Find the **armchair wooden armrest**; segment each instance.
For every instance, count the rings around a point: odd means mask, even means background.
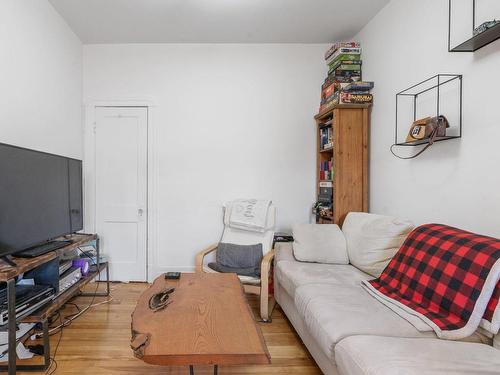
[[[271,266],[275,256],[275,251],[276,250],[272,249],[262,258],[261,265],[261,279],[263,282],[265,278],[267,282],[269,278],[269,272],[271,268]]]
[[[201,251],[196,255],[195,262],[195,270],[198,274],[198,272],[203,272],[203,264],[205,256],[217,250],[218,244],[218,243],[214,244],[213,244]]]
[[[274,308],[275,302],[274,297],[269,298],[269,279],[271,267],[275,256],[275,250],[271,249],[263,258],[261,262],[261,280],[260,303],[260,307],[261,317],[264,322],[270,322],[271,318],[270,316]]]

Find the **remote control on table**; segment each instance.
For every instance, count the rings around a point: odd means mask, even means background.
[[[165,279],[173,280],[177,280],[180,279],[181,273],[179,272],[169,272],[165,273]]]

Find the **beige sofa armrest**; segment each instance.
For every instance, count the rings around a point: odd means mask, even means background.
[[[195,270],[198,274],[198,272],[203,272],[203,265],[205,256],[217,250],[218,244],[213,244],[201,251],[196,255],[195,262]]]
[[[281,261],[296,261],[295,256],[294,258],[293,251],[292,242],[283,242],[281,243],[276,243],[275,246],[275,262],[277,263]]]

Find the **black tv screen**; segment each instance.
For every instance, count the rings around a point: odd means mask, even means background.
[[[0,256],[8,255],[43,243],[56,238],[82,229],[82,192],[81,161],[59,156],[2,144],[0,144]]]
[[[69,194],[70,210],[70,223],[71,233],[77,232],[83,229],[83,194],[82,171],[82,163],[80,160],[68,159]]]

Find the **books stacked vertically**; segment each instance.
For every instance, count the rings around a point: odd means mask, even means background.
[[[320,150],[327,150],[332,148],[333,146],[333,132],[331,124],[331,120],[330,123],[326,123],[321,126],[320,127]]]
[[[320,176],[319,176],[321,181],[329,181],[333,180],[333,161],[331,160],[326,160],[328,161],[324,161],[320,162]]]
[[[329,109],[336,104],[359,104],[372,103],[373,97],[368,93],[363,91],[363,96],[358,92],[353,92],[349,95],[342,95],[346,87],[352,84],[362,82],[362,68],[361,47],[359,43],[355,42],[344,42],[334,44],[325,54],[325,59],[329,68],[327,77],[322,86],[320,113]]]

